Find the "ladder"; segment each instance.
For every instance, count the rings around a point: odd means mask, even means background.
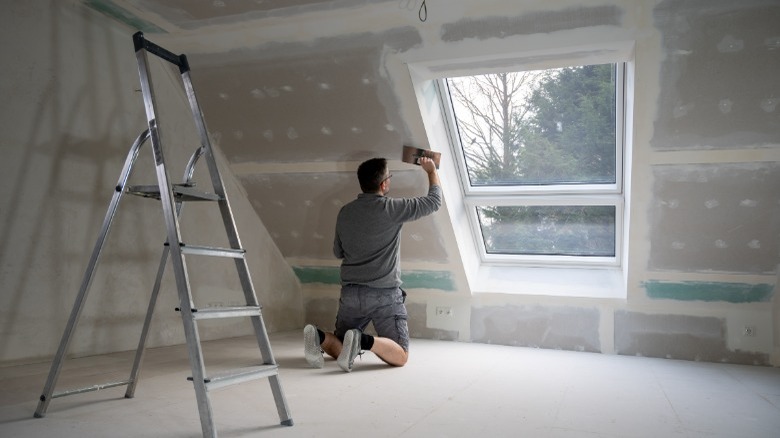
[[[132,35],[148,123],[148,128],[137,137],[128,154],[114,192],[99,235],[91,256],[77,297],[52,365],[34,416],[38,418],[44,417],[51,400],[55,398],[119,386],[127,386],[125,397],[131,399],[134,395],[153,314],[167,261],[171,259],[180,304],[176,310],[180,312],[183,323],[192,375],[188,380],[193,382],[204,437],[217,437],[209,395],[211,390],[262,378],[268,378],[282,426],[293,425],[279,378],[278,367],[274,359],[258,300],[252,282],[231,209],[212,149],[203,117],[191,82],[189,65],[185,55],[176,55],[146,39],[141,31]],[[85,303],[94,274],[112,222],[124,192],[161,200],[167,235],[130,377],[126,381],[104,383],[84,388],[54,392],[66,353]],[[172,184],[166,168],[157,122],[156,108],[148,60],[148,52],[178,67],[193,117],[201,138],[201,145],[192,155],[186,167],[182,184]],[[197,324],[199,320],[232,317],[250,317],[262,358],[262,364],[209,375],[206,371]],[[189,255],[233,258],[246,301],[246,306],[196,308],[193,301],[185,258]],[[178,219],[185,201],[216,202],[219,207],[230,247],[220,248],[185,244],[182,240]],[[151,138],[158,185],[128,187],[127,183],[142,145]],[[213,194],[196,190],[192,179],[196,163],[201,157],[205,159],[213,188]]]

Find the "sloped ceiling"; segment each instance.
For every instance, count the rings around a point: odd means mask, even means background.
[[[85,0],[84,4],[136,30],[143,30],[149,39],[176,53],[187,53],[192,70],[192,76],[210,133],[244,188],[248,198],[284,256],[295,264],[336,266],[332,251],[333,232],[337,210],[360,192],[354,172],[359,162],[378,155],[389,158],[394,176],[392,194],[400,196],[424,195],[428,181],[418,167],[399,163],[402,144],[426,145],[413,141],[399,101],[398,91],[384,61],[388,53],[402,53],[421,44],[418,11],[392,0],[238,0],[234,1],[144,0]],[[442,263],[448,259],[436,222],[446,219],[446,214],[439,219],[427,218],[404,227],[403,259]],[[394,13],[390,20],[375,10],[381,7]],[[359,17],[372,17],[369,22]]]

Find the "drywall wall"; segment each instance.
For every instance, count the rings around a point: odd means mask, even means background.
[[[0,87],[4,103],[0,111],[0,291],[0,363],[25,362],[50,359],[56,351],[130,145],[146,126],[131,33],[90,9],[62,2],[35,1],[10,4],[0,21],[2,39],[20,44],[5,44],[0,50],[6,62]],[[137,345],[159,261],[165,234],[160,206],[154,201],[125,195],[121,203],[69,352],[75,356],[134,349]],[[301,292],[295,274],[281,256],[234,176],[228,171],[223,174],[258,292],[266,310],[266,324],[271,331],[295,328],[302,324]],[[199,144],[189,113],[179,111],[186,102],[181,86],[175,86],[176,73],[155,65],[153,71],[155,90],[161,105],[160,127],[172,178],[180,180],[186,160]],[[205,265],[193,259],[191,280],[196,303],[202,306],[229,305],[242,297],[233,264]],[[174,309],[179,304],[170,271],[165,275],[148,347],[183,343],[184,337],[181,321]],[[186,206],[182,218],[183,235],[191,242],[219,244],[226,241],[218,209]],[[231,322],[226,324],[209,324],[200,332],[203,340],[251,333],[250,323]],[[130,184],[156,184],[149,144],[142,151]],[[206,175],[200,164],[195,175]],[[227,170],[226,160],[220,154],[219,160]]]
[[[702,271],[734,271],[746,273],[773,274],[777,265],[776,255],[780,252],[780,243],[777,238],[780,231],[778,193],[780,186],[780,164],[772,162],[759,163],[683,164],[657,165],[653,169],[655,207],[652,211],[652,226],[650,268],[655,270]],[[695,223],[684,219],[691,217],[700,217]]]
[[[776,29],[780,14],[774,1],[733,2],[692,0],[680,1],[669,0],[660,3],[653,10],[655,24],[663,34],[663,49],[665,57],[660,73],[665,82],[659,93],[659,110],[652,142],[654,148],[663,150],[698,149],[703,148],[736,149],[760,147],[777,144],[780,133],[778,118],[780,99],[776,82],[779,66],[780,37]]]

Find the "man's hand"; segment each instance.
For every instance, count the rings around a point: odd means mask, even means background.
[[[428,174],[435,173],[436,169],[434,161],[430,158],[426,157],[419,157],[418,161],[420,165]]]
[[[428,174],[429,186],[436,185],[440,185],[440,183],[434,161],[430,158],[426,157],[420,157],[418,161],[420,165]]]

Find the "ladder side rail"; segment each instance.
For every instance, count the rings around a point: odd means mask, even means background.
[[[182,55],[186,69],[182,69],[181,75],[194,120],[200,134],[202,146],[206,148],[207,160],[214,190],[217,195],[221,197],[219,204],[222,217],[231,247],[235,249],[242,249],[241,244],[227,194],[217,164],[204,119],[191,79],[186,56]],[[264,364],[276,366],[276,362],[261,313],[251,318],[257,342]],[[278,375],[269,376],[269,382],[276,405],[278,414],[282,425],[292,426],[293,422],[286,399],[281,387],[281,383]],[[251,278],[247,263],[245,258],[235,259],[237,272],[240,280],[247,304],[254,306],[260,306]]]
[[[140,369],[145,353],[145,345],[147,340],[152,318],[159,294],[162,280],[169,255],[169,246],[165,245],[162,253],[157,275],[155,281],[149,303],[147,312],[135,356],[129,379],[129,384],[126,390],[125,398],[133,398],[139,377]]]
[[[205,365],[200,346],[199,335],[192,316],[193,305],[190,290],[191,290],[185,262],[179,246],[181,239],[179,224],[174,209],[174,203],[170,179],[166,170],[162,147],[155,114],[155,104],[152,84],[149,72],[147,52],[143,47],[139,47],[136,51],[142,90],[151,137],[161,201],[172,263],[180,302],[181,314],[184,326],[197,402],[199,410],[201,425],[204,437],[216,436],[216,432],[213,422],[213,414],[205,383]]]
[[[65,330],[62,337],[36,410],[34,416],[38,418],[43,417],[52,398],[52,394],[60,373],[66,352],[69,346],[79,318],[82,311],[99,262],[101,253],[114,218],[118,209],[124,190],[141,147],[149,137],[149,130],[145,130],[137,137],[128,154],[108,208],[99,234],[83,278],[82,282]]]
[[[228,196],[226,192],[223,180],[219,171],[212,145],[209,138],[207,129],[204,118],[197,99],[191,79],[189,70],[181,73],[182,79],[190,106],[194,121],[200,135],[201,145],[205,148],[206,160],[211,178],[211,180],[214,191],[222,200],[219,202],[221,215],[228,234],[228,240],[231,248],[236,249],[242,248],[233,217]],[[256,305],[259,303],[250,303]],[[187,58],[183,54],[182,57]]]
[[[227,194],[221,177],[205,123],[188,70],[181,74],[195,123],[201,136],[201,142],[204,147],[215,193],[223,199],[219,202],[222,219],[226,229],[231,247],[235,249],[242,248]],[[248,306],[260,306],[251,278],[247,264],[245,259],[236,259],[235,264]],[[258,342],[265,364],[276,364],[271,350],[265,327],[260,317],[252,317],[252,322],[258,335]]]
[[[277,412],[280,419],[280,424],[286,426],[293,426],[293,419],[292,419],[287,401],[281,386],[281,382],[278,374],[269,377],[269,383],[275,402],[277,408]]]
[[[144,355],[152,318],[159,294],[166,265],[169,257],[170,247],[166,244],[163,249],[159,266],[149,303],[148,308],[130,376],[125,398],[133,398],[139,379],[140,370]],[[192,155],[186,167],[183,179],[184,184],[191,184],[196,163],[203,153],[203,148],[199,147]],[[176,213],[179,217],[183,206],[183,202],[176,202]]]
[[[202,145],[206,148],[207,160],[215,193],[221,197],[219,204],[222,217],[231,247],[238,249],[242,248],[227,194],[219,171],[202,112],[198,103],[190,75],[189,68],[181,72],[181,74],[195,123],[200,133]],[[264,364],[271,365],[276,364],[264,322],[261,313],[251,318],[256,335],[257,342]],[[278,374],[269,377],[269,382],[276,405],[278,414],[282,425],[291,426],[293,423]],[[246,300],[249,305],[260,306],[251,278],[247,263],[245,258],[235,259],[236,268]],[[182,55],[187,65],[186,56]]]

